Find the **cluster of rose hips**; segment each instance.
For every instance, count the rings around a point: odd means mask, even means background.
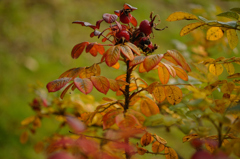
[[[158,23],[154,23],[155,18],[156,20],[157,14],[153,17],[151,12],[150,17],[150,21],[146,20],[143,20],[140,24],[138,28],[137,25],[137,20],[132,16],[131,12],[137,9],[128,4],[124,4],[124,5],[123,9],[114,11],[115,14],[109,14],[107,13],[103,14],[103,19],[97,21],[96,25],[93,25],[87,22],[78,21],[72,22],[75,23],[80,24],[84,26],[90,27],[94,29],[94,32],[91,33],[91,37],[96,36],[100,37],[102,36],[104,37],[102,41],[104,42],[104,41],[108,40],[115,44],[116,45],[120,43],[129,42],[130,42],[142,49],[142,50],[145,54],[150,53],[151,53],[159,47],[155,44],[153,45],[150,39],[150,34],[153,33],[153,28],[156,30],[163,30],[167,27],[160,29],[156,28],[157,24]],[[110,23],[110,28],[105,29],[104,31],[100,32],[95,29],[100,29],[100,23],[103,21]],[[109,31],[105,37],[103,34],[105,31]],[[117,20],[118,17],[120,19],[121,25]],[[130,27],[130,22],[134,26],[135,27]],[[113,37],[113,40],[111,40],[111,37]],[[113,25],[114,21],[116,24]]]

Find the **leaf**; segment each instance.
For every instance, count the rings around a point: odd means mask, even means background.
[[[225,12],[224,12],[217,15],[218,16],[226,17],[229,18],[238,20],[239,19],[239,15],[235,12],[229,11]]]
[[[185,81],[188,81],[188,75],[184,70],[179,67],[175,66],[172,67],[175,69],[175,70],[178,77]]]
[[[121,68],[120,67],[120,65],[118,61],[117,63],[110,67],[117,69]]]
[[[103,116],[102,120],[103,122],[103,130],[110,128],[111,126],[115,124],[115,117],[121,113],[122,113],[122,111],[117,109],[112,109],[114,110],[111,110]]]
[[[102,16],[104,21],[108,23],[112,23],[115,22],[118,17],[118,16],[114,14],[104,13],[106,14],[102,14],[104,15]]]
[[[240,8],[231,8],[230,10],[239,14],[240,14]]]
[[[135,58],[134,57],[132,50],[126,45],[121,45],[120,48],[121,52],[125,57],[131,61]]]
[[[147,89],[148,93],[152,94],[152,93],[155,88],[155,87],[160,83],[156,81],[152,83],[147,87]]]
[[[240,150],[239,152],[240,148],[240,143],[238,142],[236,142],[233,147],[233,153],[238,157],[240,157]]]
[[[20,138],[20,142],[23,144],[25,144],[28,140],[28,133],[29,132],[25,131],[21,134]]]
[[[165,149],[165,145],[162,144],[157,141],[155,141],[152,145],[152,150],[154,153],[158,153],[164,150]]]
[[[119,90],[119,86],[116,80],[112,79],[108,79],[109,83],[110,89],[115,92]]]
[[[144,56],[135,56],[133,60],[131,62],[130,60],[129,66],[134,66],[139,64],[143,62],[146,57]]]
[[[135,17],[132,16],[130,23],[134,24],[132,25],[136,27],[137,27],[137,19],[136,21]]]
[[[160,80],[162,84],[167,84],[169,80],[170,75],[167,68],[165,68],[167,67],[163,65],[163,66],[158,67],[158,75]]]
[[[183,143],[187,141],[191,141],[193,139],[200,138],[198,134],[189,134],[191,135],[184,136],[182,140],[183,142]]]
[[[77,118],[69,115],[67,115],[66,118],[67,123],[69,126],[74,132],[75,133],[80,133],[86,130],[86,127],[84,123]]]
[[[66,78],[62,78],[49,82],[46,87],[47,87],[49,93],[50,92],[55,92],[59,90],[65,86],[70,80],[71,82],[71,78],[70,78],[64,77]]]
[[[217,76],[221,75],[223,71],[223,67],[222,64],[218,64],[216,63],[214,64],[210,64],[209,66],[209,70],[213,75]]]
[[[152,115],[158,114],[160,112],[158,107],[154,101],[149,98],[145,97],[146,98],[142,99],[140,106],[140,109],[143,114],[148,117]]]
[[[88,22],[80,21],[75,21],[71,23],[77,24],[81,24],[83,26],[89,27],[93,29],[95,29],[97,27]]]
[[[159,65],[161,65],[161,64],[165,66],[170,74],[171,76],[175,77],[176,76],[176,72],[172,65],[162,62],[160,62]]]
[[[223,32],[221,28],[219,27],[212,27],[208,29],[207,32],[207,38],[206,36],[207,40],[211,40],[212,41],[220,39],[223,35]]]
[[[182,30],[180,32],[180,36],[183,36],[200,27],[201,26],[205,25],[207,23],[201,22],[195,22],[197,23],[193,23],[189,24],[182,28]]]
[[[158,142],[164,145],[168,144],[167,143],[167,141],[161,137],[157,136],[159,135],[154,134],[155,137]]]
[[[231,94],[235,87],[235,84],[232,82],[227,82],[229,83],[224,83],[221,88],[221,92],[224,93],[226,93]]]
[[[72,83],[68,85],[61,94],[60,97],[62,99],[63,99],[65,95],[69,89],[69,88],[73,86],[74,83]]]
[[[139,155],[144,155],[148,150],[144,148],[141,147],[137,147],[137,151]]]
[[[82,71],[84,71],[85,68],[83,67],[79,67],[77,68],[71,69],[67,71],[61,75],[60,76],[59,78],[68,77],[74,78],[80,75]]]
[[[153,136],[152,138],[151,133],[146,132],[141,138],[140,142],[142,146],[146,146],[150,144],[153,140]]]
[[[105,54],[105,60],[107,65],[111,67],[111,66],[115,65],[118,61],[120,56],[120,46],[116,45],[118,46],[113,46],[108,49]]]
[[[143,124],[145,120],[145,118],[143,114],[138,111],[136,111],[132,109],[128,109],[127,112],[128,114],[132,115],[137,119],[141,126],[142,124],[143,126]],[[140,98],[136,96],[136,98],[139,98],[136,100],[140,99]],[[132,101],[134,97],[132,98],[131,99],[131,103]]]
[[[41,141],[37,143],[34,145],[34,150],[37,154],[41,153],[44,149],[44,143]]]
[[[143,63],[140,63],[139,68],[139,72],[142,73],[147,72],[143,65]]]
[[[80,43],[74,46],[72,50],[71,55],[73,59],[77,59],[82,53],[84,49],[89,43],[90,42],[83,42],[81,43]]]
[[[132,43],[128,42],[126,42],[125,45],[126,45],[135,53],[140,56],[141,55],[140,51],[137,46]]]
[[[75,78],[74,81],[75,86],[79,89],[78,90],[85,94],[87,94],[91,92],[93,88],[93,85],[91,81],[87,78],[81,78],[83,79],[79,78]]]
[[[235,69],[232,63],[224,63],[223,65],[226,69],[229,75],[231,75],[235,73]]]
[[[123,7],[123,9],[132,11],[137,9],[137,8],[130,5],[126,3],[125,3]]]
[[[25,126],[30,124],[31,123],[35,120],[35,116],[32,116],[28,117],[25,119],[21,121],[21,125]]]
[[[192,14],[184,12],[175,12],[170,15],[169,16],[167,19],[167,21],[171,21],[170,22],[172,21],[185,20],[197,20],[198,18],[198,17]]]
[[[154,54],[156,55],[151,55],[147,56],[143,62],[143,65],[146,71],[148,72],[154,68],[154,67],[158,65],[158,64],[161,60],[163,58],[163,54]]]
[[[227,36],[230,48],[233,49],[236,47],[237,47],[238,41],[238,36],[235,29],[229,29],[225,32],[227,32]]]
[[[169,103],[173,105],[180,103],[182,99],[182,92],[180,88],[176,86],[172,85],[174,86],[166,86],[164,87],[166,96]]]
[[[90,80],[91,80],[95,88],[100,92],[104,94],[107,94],[108,90],[109,90],[110,86],[109,82],[107,78],[103,76],[91,76]]]
[[[133,115],[129,114],[125,114],[121,113],[122,114],[118,114],[115,119],[117,126],[122,129],[129,128],[133,128],[137,125],[141,125],[140,124],[138,121]]]
[[[178,156],[175,150],[169,147],[165,147],[165,151],[164,151],[166,155],[165,154],[166,159],[178,159]]]
[[[155,87],[152,93],[155,99],[160,103],[164,101],[166,97],[165,91],[163,86],[158,85],[158,86]]]
[[[93,57],[97,56],[98,51],[101,55],[103,55],[105,51],[103,46],[102,45],[97,43],[98,42],[94,42],[89,44],[88,44],[86,48],[86,53],[90,52],[92,56],[95,56]]]
[[[167,50],[167,53],[165,53],[163,58],[165,58],[166,60],[170,60],[172,58],[166,57],[166,59],[165,56],[170,56],[174,59],[177,64],[181,66],[184,70],[186,70],[190,72],[191,70],[185,59],[182,54],[175,50]],[[171,60],[170,62],[172,62]]]
[[[226,77],[230,79],[233,78],[239,78],[240,77],[240,73],[236,73],[228,76]]]

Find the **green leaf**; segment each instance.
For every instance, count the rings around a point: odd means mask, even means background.
[[[229,18],[238,20],[239,19],[239,15],[235,12],[227,11],[228,12],[224,12],[217,15],[218,16],[226,17]]]
[[[233,112],[240,111],[240,104],[239,104],[235,106],[227,109],[228,112]]]
[[[205,18],[201,16],[198,16],[199,19],[206,23],[207,23],[209,22],[210,21]]]
[[[159,114],[155,114],[157,115],[153,115],[149,117],[147,117],[144,123],[145,126],[155,126],[163,124],[164,118],[163,120],[163,115]]]
[[[231,8],[230,10],[239,14],[240,14],[240,8]]]

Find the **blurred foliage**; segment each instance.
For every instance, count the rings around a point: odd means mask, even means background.
[[[38,83],[43,86],[49,81],[54,80],[58,74],[69,68],[83,66],[88,66],[88,61],[92,59],[85,53],[80,60],[71,60],[70,53],[72,47],[76,44],[82,41],[91,41],[87,32],[78,25],[71,24],[72,21],[78,20],[94,22],[101,17],[94,17],[107,11],[111,12],[115,8],[117,9],[127,1],[119,0],[114,1],[108,0],[50,0],[52,1],[42,0],[35,1],[27,0],[12,1],[6,0],[1,0],[0,3],[0,64],[0,71],[1,75],[0,82],[0,115],[2,119],[0,122],[0,151],[1,155],[10,159],[25,158],[44,158],[44,154],[38,155],[33,150],[33,143],[36,143],[36,138],[32,138],[24,145],[20,144],[19,137],[20,132],[19,125],[21,120],[33,113],[28,105],[35,95],[29,92],[29,86]],[[161,32],[155,32],[155,37],[154,41],[160,45],[159,51],[163,53],[169,48],[175,47],[181,51],[192,52],[184,45],[195,41],[189,35],[182,38],[179,35],[180,30],[185,24],[185,22],[179,22],[177,26],[173,23],[166,22],[165,20],[169,14],[179,10],[201,15],[210,19],[216,19],[217,14],[237,5],[238,1],[227,1],[213,0],[209,1],[191,0],[184,0],[180,1],[170,0],[157,0],[141,1],[134,0],[130,2],[140,10],[133,13],[137,20],[149,19],[148,15],[152,11],[160,15],[162,22],[160,26],[168,26],[169,28]],[[238,56],[237,49],[229,52],[228,46],[219,45],[210,50],[207,50],[207,54],[214,58],[224,55],[225,57]],[[54,129],[51,125],[55,123],[42,123],[42,130],[36,136],[41,136],[41,133],[47,133]],[[175,133],[179,136],[183,136],[183,134]],[[83,37],[89,37],[89,39],[83,39]],[[183,147],[180,144],[175,146]],[[166,137],[167,141],[171,140]],[[174,139],[170,142],[174,143]]]

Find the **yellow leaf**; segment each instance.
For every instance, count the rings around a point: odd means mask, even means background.
[[[227,32],[227,37],[229,44],[230,48],[233,49],[237,46],[238,42],[238,37],[235,29],[228,29]]]
[[[240,77],[240,73],[237,73],[233,74],[226,77],[230,79],[231,78],[239,78]]]
[[[187,141],[189,141],[196,138],[199,138],[199,135],[197,134],[189,134],[191,135],[184,136],[182,140],[183,142],[183,143]]]
[[[152,150],[154,153],[158,153],[164,150],[165,149],[165,145],[162,144],[157,141],[155,141],[152,145]]]
[[[178,77],[185,81],[188,81],[188,75],[184,70],[179,67],[173,66],[173,67],[175,70]]]
[[[121,68],[120,67],[120,65],[118,61],[117,63],[110,67],[117,69]]]
[[[164,88],[163,86],[156,86],[153,91],[154,92],[152,92],[155,99],[160,103],[164,101],[166,97],[165,93]]]
[[[221,88],[222,93],[226,93],[230,94],[234,89],[235,88],[235,84],[232,82],[228,82],[230,83],[224,83]]]
[[[212,28],[208,29],[207,34],[207,38],[206,36],[207,40],[212,40],[212,41],[220,39],[223,35],[223,30],[222,32],[221,28],[217,27],[210,27]]]
[[[198,18],[198,17],[192,14],[184,12],[175,12],[170,15],[169,16],[167,19],[167,21],[171,21],[184,20],[197,20]]]
[[[203,22],[195,22],[197,23],[193,23],[186,25],[188,26],[183,27],[180,33],[180,36],[183,36],[198,28],[199,27],[205,25],[203,24],[207,24]]]
[[[30,124],[31,123],[35,120],[35,116],[31,116],[27,118],[22,121],[21,120],[21,125],[25,126],[26,125]]]
[[[180,88],[176,86],[166,86],[164,87],[167,99],[170,104],[174,105],[180,103],[182,99],[182,92]]]
[[[231,75],[235,73],[235,69],[232,63],[225,63],[223,64],[227,71],[229,75]]]
[[[218,76],[222,74],[223,70],[223,66],[220,64],[210,64],[209,69],[210,72],[214,75]]]
[[[167,84],[169,80],[170,75],[167,68],[165,68],[167,67],[163,65],[162,68],[160,65],[158,68],[158,75],[160,80],[162,84]]]
[[[158,114],[159,113],[159,109],[157,105],[154,101],[147,97],[146,97],[141,101],[140,108],[140,109],[143,114],[148,117],[152,115]]]
[[[169,147],[165,147],[165,151],[164,151],[166,155],[165,154],[166,159],[178,159],[178,156],[175,150]]]
[[[23,144],[27,142],[28,138],[28,132],[26,131],[22,133],[20,137],[20,142]]]

